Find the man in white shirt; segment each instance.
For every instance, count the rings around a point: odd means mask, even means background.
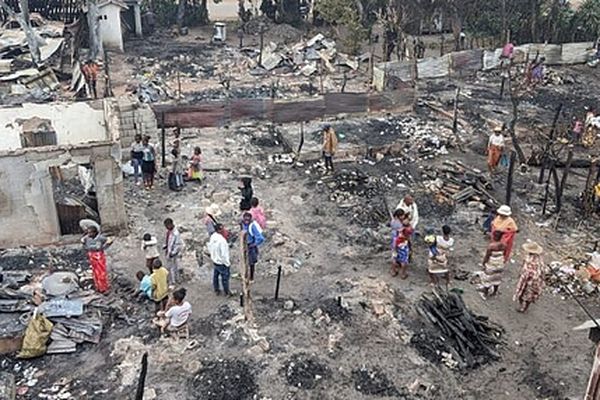
[[[400,202],[396,208],[396,210],[401,209],[409,221],[411,226],[413,230],[416,230],[417,225],[419,221],[418,207],[411,195],[406,195]]]
[[[168,325],[166,327],[166,331],[175,331],[180,329],[183,325],[187,323],[192,311],[190,303],[184,300],[186,295],[186,290],[183,288],[176,290],[173,294],[173,305],[165,312],[165,316],[168,321]]]
[[[208,248],[211,259],[214,265],[213,280],[213,287],[216,294],[220,295],[221,293],[219,285],[219,278],[220,276],[223,289],[223,293],[228,296],[232,294],[229,289],[230,267],[230,259],[229,246],[223,235],[223,226],[220,224],[215,224],[215,232],[210,237]]]

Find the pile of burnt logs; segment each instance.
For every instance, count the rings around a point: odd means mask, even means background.
[[[490,181],[486,177],[483,172],[474,168],[470,167],[459,161],[444,161],[443,166],[427,171],[423,171],[424,175],[428,177],[437,183],[432,190],[436,190],[442,196],[453,203],[472,202],[479,203],[490,208],[496,208],[500,203],[489,193],[493,188]]]
[[[455,292],[441,293],[434,290],[432,295],[424,295],[415,308],[419,315],[434,328],[431,332],[436,332],[438,336],[432,337],[430,343],[443,343],[447,354],[441,354],[440,359],[451,357],[459,369],[472,368],[499,359],[500,355],[497,350],[502,343],[501,337],[504,331],[500,326],[489,321],[487,317],[475,315],[466,306],[461,296]],[[440,348],[431,349],[440,354]]]

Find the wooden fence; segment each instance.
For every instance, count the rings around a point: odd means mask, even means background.
[[[400,111],[412,109],[415,101],[416,91],[410,87],[402,90],[373,93],[328,93],[317,97],[311,98],[284,100],[274,100],[269,98],[247,99],[232,99],[225,101],[210,101],[191,105],[159,104],[151,105],[157,118],[159,127],[164,128],[174,127],[187,128],[220,127],[239,120],[250,119],[270,121],[276,123],[298,122],[318,119],[339,114],[357,114],[381,111]]]

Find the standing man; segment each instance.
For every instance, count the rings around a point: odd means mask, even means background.
[[[419,221],[419,217],[418,208],[416,203],[411,195],[406,195],[400,202],[395,209],[404,211],[404,216],[410,223],[411,228],[415,231]]]
[[[493,131],[491,136],[489,137],[487,149],[487,159],[488,169],[491,176],[494,173],[501,159],[504,147],[504,138],[502,134],[502,127],[496,127]]]
[[[229,246],[223,234],[223,226],[217,223],[215,226],[215,231],[211,234],[208,246],[210,256],[214,266],[213,279],[213,287],[216,294],[220,296],[221,292],[219,286],[219,276],[220,276],[223,289],[223,293],[227,296],[232,295],[229,288],[230,268],[230,261]]]
[[[248,212],[244,212],[241,227],[243,232],[246,232],[247,236],[247,257],[250,270],[250,281],[254,281],[255,266],[258,260],[258,248],[264,241],[264,237],[262,233],[262,230],[257,222],[252,219],[252,214]]]
[[[84,76],[86,82],[88,95],[91,97],[93,93],[94,99],[97,99],[97,91],[96,87],[99,68],[98,64],[94,60],[90,59],[81,67],[81,71]]]
[[[330,125],[326,125],[323,129],[323,155],[325,162],[325,166],[326,170],[334,170],[332,159],[337,149],[338,141],[337,135],[333,129]]]
[[[165,252],[167,269],[169,273],[168,277],[170,286],[175,286],[179,279],[179,267],[181,255],[183,248],[183,242],[180,233],[176,228],[172,219],[168,218],[164,220],[164,225],[167,230],[166,235],[166,240],[164,248]]]

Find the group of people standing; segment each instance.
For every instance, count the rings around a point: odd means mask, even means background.
[[[184,170],[184,164],[181,147],[180,133],[177,129],[174,134],[174,139],[171,144],[171,155],[172,159],[168,177],[168,185],[171,190],[178,191],[182,190],[186,181],[202,181],[204,177],[202,169],[202,151],[200,147],[195,147],[191,156],[187,170]],[[144,136],[136,134],[130,148],[131,164],[133,168],[133,174],[135,183],[139,185],[143,182],[145,188],[149,190],[153,189],[155,176],[158,170],[157,165],[157,154],[155,146],[150,141],[150,136]]]
[[[490,240],[482,264],[483,270],[477,274],[480,278],[480,283],[476,286],[484,300],[497,295],[504,275],[506,264],[510,261],[518,227],[513,217],[511,207],[502,204],[497,210],[489,225],[489,234]],[[395,211],[390,225],[392,229],[392,245],[393,259],[390,273],[393,277],[399,275],[403,280],[408,277],[408,268],[411,261],[415,232],[419,219],[418,209],[413,197],[407,194],[398,205]],[[541,294],[544,286],[544,276],[545,266],[542,258],[543,248],[536,243],[527,241],[522,248],[525,256],[520,276],[513,300],[519,303],[519,311],[524,312],[528,309],[529,305],[537,300]],[[449,257],[455,244],[450,225],[443,225],[439,233],[428,232],[424,238],[428,251],[428,257],[427,261],[430,284],[434,286],[440,285],[440,280],[444,280],[447,289],[452,275],[452,267],[449,263]]]

